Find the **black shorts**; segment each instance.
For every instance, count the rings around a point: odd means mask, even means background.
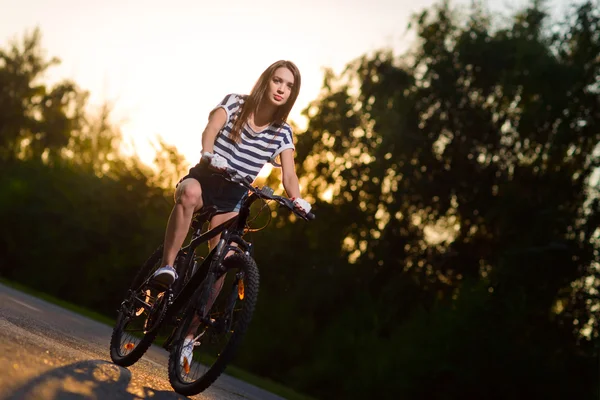
[[[212,171],[203,165],[197,164],[189,170],[188,174],[181,179],[179,183],[188,178],[194,178],[200,183],[202,190],[203,206],[216,206],[221,211],[239,211],[243,201],[248,193],[247,189],[237,184],[227,181],[222,177],[218,176],[218,172]]]

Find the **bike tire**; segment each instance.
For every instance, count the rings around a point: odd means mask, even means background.
[[[244,272],[244,304],[236,322],[231,336],[211,367],[207,369],[202,376],[192,382],[185,382],[180,378],[179,371],[181,367],[179,363],[182,344],[196,310],[193,300],[189,302],[184,312],[179,326],[176,333],[174,344],[170,350],[168,373],[170,383],[175,392],[187,396],[195,395],[207,389],[223,372],[229,363],[233,359],[250,324],[254,311],[258,295],[259,285],[259,271],[255,262],[249,255],[237,253],[225,259],[224,264],[229,269],[236,269]],[[201,286],[190,300],[198,299],[203,288]]]
[[[154,341],[158,333],[159,329],[153,329],[149,332],[145,333],[138,344],[128,354],[121,354],[121,340],[126,324],[126,317],[123,306],[120,306],[118,316],[111,336],[110,347],[110,355],[111,359],[115,364],[123,367],[127,367],[132,365],[142,357]],[[154,272],[154,268],[161,259],[163,248],[162,244],[148,259],[138,271],[124,300],[125,302],[129,299],[131,291],[138,288],[150,274]],[[160,325],[164,318],[167,299],[163,298],[160,307],[162,308],[159,312],[159,320],[153,323]]]

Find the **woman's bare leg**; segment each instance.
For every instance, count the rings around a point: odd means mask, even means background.
[[[179,183],[175,192],[175,205],[170,215],[167,226],[165,236],[162,262],[161,266],[169,265],[174,267],[175,258],[185,239],[191,224],[194,212],[199,210],[203,205],[201,184],[195,179],[188,178]]]

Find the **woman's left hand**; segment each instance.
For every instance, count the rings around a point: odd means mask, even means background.
[[[293,198],[293,203],[296,208],[300,210],[305,214],[309,213],[311,209],[311,205],[305,200],[301,198],[297,197],[299,198]]]

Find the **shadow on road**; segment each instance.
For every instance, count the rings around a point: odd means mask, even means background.
[[[0,399],[12,400],[31,399],[73,400],[90,399],[143,399],[164,400],[188,399],[171,391],[157,391],[148,387],[142,387],[131,383],[131,372],[112,363],[102,360],[86,360],[58,368],[38,376],[10,393],[3,394]]]

